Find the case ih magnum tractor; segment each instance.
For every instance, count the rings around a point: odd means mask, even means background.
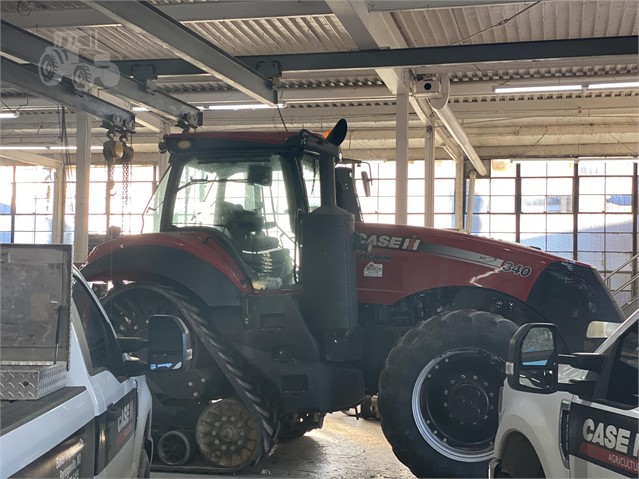
[[[556,322],[573,348],[583,348],[587,324],[593,319],[620,323],[623,315],[593,268],[527,247],[446,230],[395,225],[363,224],[350,168],[339,167],[339,146],[347,131],[342,119],[326,138],[304,130],[293,133],[187,133],[165,137],[164,146],[171,152],[170,167],[149,204],[144,226],[154,233],[122,237],[96,247],[83,271],[88,279],[113,284],[102,301],[119,335],[145,334],[149,316],[160,313],[181,316],[196,339],[190,369],[150,377],[154,404],[155,465],[162,468],[234,472],[259,462],[281,438],[293,438],[322,425],[324,414],[356,406],[368,394],[377,394],[383,430],[398,458],[418,476],[485,476],[497,426],[498,402],[509,341],[517,326],[527,322]]]

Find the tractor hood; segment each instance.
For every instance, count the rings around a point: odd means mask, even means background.
[[[522,245],[449,230],[408,226],[358,223],[355,228],[365,243],[357,257],[357,270],[360,301],[376,298],[377,303],[382,297],[384,303],[390,304],[408,295],[438,287],[467,286],[494,289],[526,301],[537,278],[551,263],[578,263]],[[581,264],[587,269],[591,266]]]

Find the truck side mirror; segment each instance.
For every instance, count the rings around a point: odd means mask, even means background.
[[[188,368],[192,356],[192,351],[189,331],[182,320],[178,317],[167,315],[154,315],[149,320],[149,332],[147,361],[151,372],[160,371],[173,371]]]
[[[553,324],[532,323],[522,326],[515,334],[510,341],[507,371],[509,385],[516,390],[547,394],[557,391],[558,383],[557,327]]]

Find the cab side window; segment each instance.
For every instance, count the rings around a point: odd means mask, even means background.
[[[319,160],[315,157],[311,155],[305,155],[302,159],[301,165],[302,167],[302,172],[309,204],[309,212],[310,212],[321,206],[321,194],[319,172]]]
[[[110,326],[97,305],[94,298],[80,281],[74,281],[72,288],[72,296],[81,321],[86,338],[93,372],[98,372],[105,368],[111,371],[114,375],[119,376],[124,374],[124,366],[120,349],[113,332]]]
[[[630,407],[635,407],[639,406],[638,386],[638,372],[639,352],[637,323],[619,339],[620,344],[615,354],[615,360],[612,367],[606,399]]]

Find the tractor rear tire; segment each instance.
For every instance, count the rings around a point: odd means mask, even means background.
[[[418,477],[484,477],[493,451],[494,439],[497,428],[499,390],[505,378],[504,368],[510,339],[518,327],[511,321],[491,313],[473,310],[463,310],[443,313],[421,323],[406,333],[389,355],[380,377],[378,402],[382,423],[382,429],[396,456]]]

